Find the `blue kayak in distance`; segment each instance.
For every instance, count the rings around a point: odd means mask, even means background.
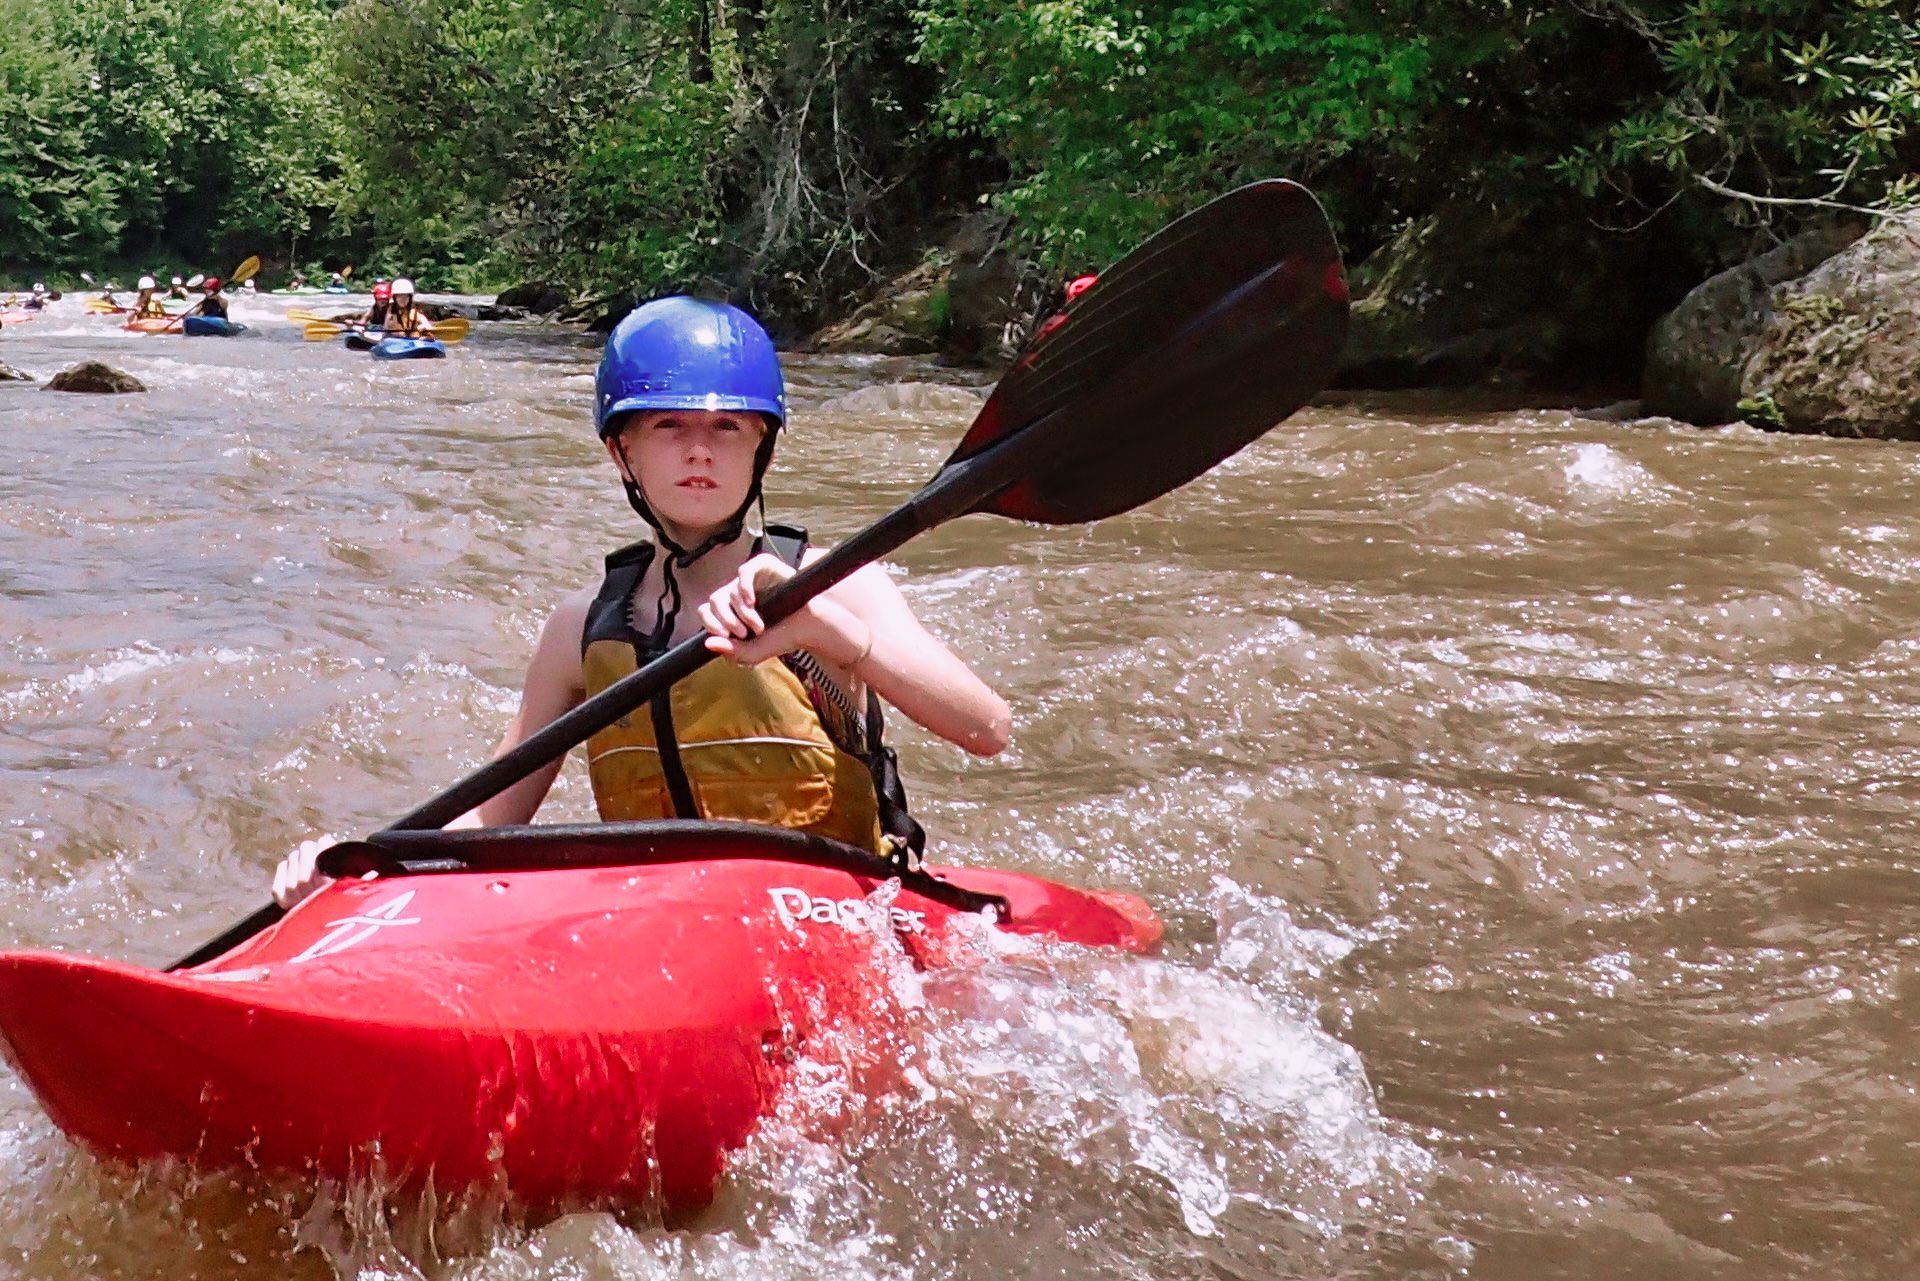
[[[429,338],[387,337],[371,345],[370,354],[376,359],[389,360],[412,359],[436,359],[446,357],[446,347],[441,341]]]
[[[221,318],[195,315],[186,317],[182,323],[182,330],[186,336],[233,336],[246,331],[246,325]]]
[[[344,344],[347,349],[355,351],[370,351],[383,337],[383,331],[378,329],[369,330],[351,330],[344,335]]]

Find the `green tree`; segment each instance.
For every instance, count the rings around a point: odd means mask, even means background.
[[[0,0],[0,228],[8,229],[0,243],[0,265],[17,271],[73,263],[94,247],[115,240],[120,231],[114,175],[94,164],[88,59],[61,44],[46,6],[34,0]]]

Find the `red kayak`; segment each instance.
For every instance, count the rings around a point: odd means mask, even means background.
[[[1026,874],[958,868],[904,878],[890,906],[868,900],[892,872],[869,854],[797,833],[740,824],[640,823],[380,835],[331,870],[375,869],[375,879],[337,880],[263,933],[202,967],[171,973],[46,952],[0,953],[0,1046],[61,1128],[97,1153],[133,1160],[171,1156],[208,1168],[246,1166],[344,1176],[366,1171],[377,1157],[385,1177],[447,1189],[498,1184],[528,1206],[619,1198],[684,1213],[709,1201],[728,1154],[744,1142],[819,1027],[854,1028],[875,1014],[875,930],[893,934],[918,965],[938,965],[946,925],[988,901],[1002,931],[1143,952],[1156,948],[1162,929],[1148,906],[1128,894],[1079,890]]]

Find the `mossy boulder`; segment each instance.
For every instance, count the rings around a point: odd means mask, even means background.
[[[1705,426],[1740,419],[1747,368],[1774,316],[1777,290],[1800,278],[1857,240],[1865,228],[1859,223],[1838,223],[1812,228],[1735,267],[1713,276],[1693,289],[1674,309],[1659,319],[1648,336],[1641,395],[1650,412]]]
[[[1773,289],[1770,309],[1740,381],[1742,416],[1761,424],[1797,432],[1897,440],[1920,440],[1920,215],[1887,221],[1802,276]]]

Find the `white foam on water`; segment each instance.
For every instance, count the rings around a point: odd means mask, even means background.
[[[144,640],[137,640],[131,645],[113,651],[105,661],[89,665],[59,678],[33,680],[20,689],[0,693],[0,706],[20,707],[39,700],[82,696],[151,672],[193,662],[208,662],[218,665],[230,665],[252,661],[259,656],[255,650],[221,647],[180,652],[165,651]]]
[[[1665,488],[1649,471],[1604,443],[1588,442],[1574,446],[1562,469],[1563,480],[1573,497],[1605,500],[1659,492]]]

